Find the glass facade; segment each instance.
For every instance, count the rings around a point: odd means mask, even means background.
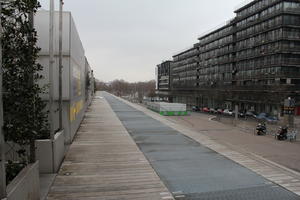
[[[197,64],[198,56],[197,58],[198,50],[196,43],[193,47],[180,54],[173,56],[173,61],[171,65],[171,80],[172,88],[193,88],[195,85]]]
[[[157,66],[157,72],[158,90],[169,90],[170,88],[170,67],[171,61],[165,61]]]

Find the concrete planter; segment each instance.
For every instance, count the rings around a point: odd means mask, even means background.
[[[45,174],[58,172],[59,169],[64,157],[65,152],[65,148],[64,141],[65,140],[63,131],[56,133],[53,143],[50,139],[42,140],[36,140],[36,159],[39,161],[40,165],[39,170],[40,168],[40,173]]]
[[[7,200],[39,200],[40,198],[40,194],[39,173],[39,165],[38,160],[36,163],[29,165],[21,171],[18,175],[7,187]]]

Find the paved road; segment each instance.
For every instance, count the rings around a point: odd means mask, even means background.
[[[266,179],[211,150],[158,121],[133,108],[125,103],[104,92],[104,96],[127,130],[131,135],[153,167],[170,191],[173,192],[178,199],[189,199],[194,200],[198,199],[205,200],[225,199],[232,200],[239,199],[248,200],[295,200],[300,197],[270,182]]]
[[[210,121],[207,119],[214,116],[201,113],[191,113],[191,116],[166,117],[166,119],[170,120],[175,123],[179,124],[194,130],[198,132],[203,135],[207,136],[219,143],[228,144],[237,151],[241,150],[246,152],[253,153],[262,157],[289,168],[294,170],[300,172],[300,141],[293,142],[285,141],[281,141],[275,140],[273,136],[269,135],[265,136],[255,136],[253,133],[256,126],[255,122],[241,121],[239,122],[238,127],[234,127],[233,125],[228,123],[232,120],[232,118],[222,117],[222,122],[226,122],[226,124],[218,123],[214,121]],[[267,125],[267,129],[271,129],[276,126]]]

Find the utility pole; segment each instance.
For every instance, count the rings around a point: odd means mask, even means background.
[[[61,130],[63,129],[62,122],[62,106],[63,102],[62,97],[62,68],[63,70],[62,62],[63,58],[62,51],[62,40],[63,22],[63,0],[58,0],[60,1],[59,4],[60,4],[59,7],[59,130]]]
[[[91,83],[90,83],[92,91],[92,96],[94,96],[95,90],[95,83],[94,72],[95,71],[91,70]]]
[[[30,156],[29,161],[30,163],[34,163],[36,161],[35,152],[35,141],[36,140],[32,139],[30,141]],[[32,10],[29,14],[28,18],[29,20],[29,25],[31,29],[34,29],[34,11]],[[33,79],[34,74],[32,73],[31,72],[30,76],[28,84],[29,84],[29,87],[33,87],[34,83],[34,77]],[[31,31],[29,38],[30,36],[30,40],[33,41],[34,37],[34,33],[32,32]],[[33,52],[34,44],[32,44],[32,46],[30,48],[30,53],[32,56]],[[32,65],[33,63],[33,57],[31,57]],[[35,114],[35,107],[34,105],[33,111]],[[36,117],[35,116],[34,119],[34,123],[36,119]]]
[[[2,26],[1,17],[0,18],[0,62],[0,152],[1,156],[0,165],[0,199],[2,199],[6,197],[6,180],[5,161],[5,145],[3,129],[2,130],[3,124],[3,112],[2,89],[2,75],[3,71],[2,66],[2,41],[3,31]],[[0,16],[1,16],[2,10],[2,1],[0,1]]]
[[[238,114],[239,106],[237,105],[235,105],[235,110],[234,108],[235,112],[234,110],[235,115],[234,120],[234,126],[237,126],[238,122]]]
[[[50,9],[49,14],[50,12],[49,25],[49,104],[50,120],[49,118],[50,124],[50,138],[53,142],[54,136],[54,118],[53,101],[54,95],[53,78],[54,58],[54,0],[50,0]]]

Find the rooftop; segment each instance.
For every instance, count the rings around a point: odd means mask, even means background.
[[[245,0],[237,6],[235,8],[235,12],[234,10],[235,13],[238,12],[244,8],[249,6],[253,3],[257,1],[258,0]]]

